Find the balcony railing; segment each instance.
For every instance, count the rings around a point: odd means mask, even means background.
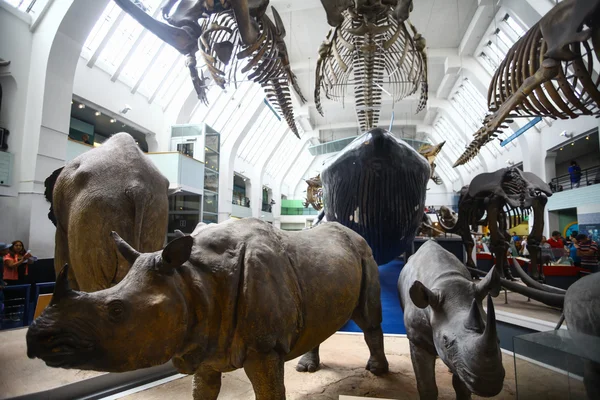
[[[587,186],[600,183],[600,166],[593,166],[595,167],[588,168],[581,171],[581,176],[579,186]],[[575,184],[571,182],[570,174],[565,174],[552,179],[550,183],[550,187],[553,192],[558,192],[572,189],[576,188]]]
[[[249,208],[250,206],[250,199],[246,197],[243,199],[235,198],[232,200],[232,204],[235,205],[236,205]]]

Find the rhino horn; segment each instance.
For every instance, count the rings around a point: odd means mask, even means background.
[[[112,230],[111,235],[114,240],[121,255],[132,265],[133,265],[136,260],[141,254],[131,246],[124,240],[114,231]]]
[[[163,251],[161,257],[161,267],[167,267],[164,272],[167,272],[172,269],[180,266],[187,261],[190,257],[194,240],[192,236],[184,236],[175,239],[168,244]]]
[[[57,304],[60,300],[68,296],[68,294],[73,292],[69,285],[68,279],[68,275],[69,265],[66,263],[59,273],[57,277],[53,294],[50,304],[51,305]]]
[[[497,334],[495,312],[492,297],[488,295],[487,302],[487,314],[486,325],[485,330],[483,334],[483,340],[487,346],[497,346]]]
[[[501,285],[500,276],[495,265],[486,275],[481,281],[476,284],[476,298],[481,301],[489,294],[493,297],[497,297],[500,293]]]
[[[485,328],[483,322],[483,321],[477,300],[473,299],[471,307],[469,313],[468,317],[465,323],[465,328],[479,333],[483,333]]]

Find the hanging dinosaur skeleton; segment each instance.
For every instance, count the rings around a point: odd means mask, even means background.
[[[476,156],[481,148],[496,137],[514,117],[534,117],[538,116],[563,119],[575,118],[581,115],[593,115],[600,116],[600,78],[594,70],[594,55],[597,62],[600,58],[600,0],[563,0],[551,10],[519,40],[512,47],[492,78],[488,93],[488,108],[493,113],[485,118],[482,127],[474,134],[475,138],[455,163],[454,167],[464,164]]]
[[[436,167],[435,160],[437,156],[440,152],[445,143],[445,141],[435,145],[425,144],[421,145],[418,151],[422,156],[426,158],[430,166],[431,172],[430,179],[439,186],[443,183],[440,177],[435,174],[435,169]]]
[[[409,13],[412,9],[412,0],[322,0],[330,25],[334,27],[320,47],[316,71],[315,93],[314,97],[317,110],[323,115],[321,100],[321,89],[327,98],[343,102],[345,98],[348,86],[354,86],[355,105],[359,124],[362,132],[377,127],[381,106],[382,96],[384,92],[392,97],[392,101],[396,102],[416,92],[421,84],[421,96],[416,112],[421,111],[426,106],[428,89],[427,82],[427,59],[425,51],[426,41],[407,20]]]
[[[461,189],[458,216],[443,206],[438,219],[441,227],[448,233],[455,233],[461,236],[467,252],[467,266],[475,273],[482,272],[477,270],[475,263],[471,256],[474,246],[471,230],[477,231],[479,226],[488,226],[490,233],[490,249],[495,256],[497,269],[502,277],[502,284],[507,288],[554,307],[561,307],[564,300],[564,290],[541,284],[537,281],[545,279],[540,267],[541,253],[540,246],[544,222],[543,215],[548,196],[552,195],[550,187],[534,174],[514,168],[505,168],[492,173],[484,173],[475,177],[470,184]],[[527,239],[527,246],[530,253],[532,279],[517,263],[513,264],[520,277],[527,286],[512,282],[512,276],[508,265],[507,254],[510,238],[509,230],[522,222],[524,216],[528,215],[533,211],[533,227]]]
[[[186,65],[189,69],[192,81],[199,99],[207,105],[207,90],[209,79],[224,90],[228,82],[237,82],[240,74],[262,86],[269,101],[285,120],[292,131],[299,137],[298,129],[295,122],[289,86],[293,87],[302,102],[306,101],[301,92],[295,76],[290,67],[288,54],[284,39],[286,32],[279,14],[272,8],[275,24],[265,13],[270,0],[181,0],[173,12],[170,11],[178,0],[167,0],[162,10],[163,17],[169,24],[162,23],[147,14],[130,0],[114,0],[118,5],[148,30],[186,56]],[[196,55],[198,51],[205,63],[210,79],[198,73]]]

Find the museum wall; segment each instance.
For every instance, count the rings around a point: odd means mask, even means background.
[[[97,67],[92,68],[87,67],[85,58],[79,57],[74,81],[73,94],[99,107],[101,111],[106,110],[118,117],[119,120],[126,121],[143,132],[150,132],[152,137],[147,137],[150,152],[168,151],[168,140],[161,141],[162,147],[158,145],[156,138],[161,136],[170,137],[170,126],[175,123],[175,118],[168,120],[164,111],[156,102],[149,103],[147,98],[138,92],[131,94],[131,88],[119,80],[111,81],[111,77],[108,73]],[[124,109],[125,103],[132,107],[125,116],[117,111]]]

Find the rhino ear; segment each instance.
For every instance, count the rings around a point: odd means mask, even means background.
[[[439,304],[439,294],[437,291],[433,291],[429,289],[418,280],[414,282],[409,291],[410,298],[417,307],[422,309],[428,306],[435,307]]]
[[[501,285],[500,276],[495,265],[487,274],[483,279],[476,284],[476,297],[478,301],[482,301],[489,293],[492,297],[496,297],[500,294]]]
[[[177,230],[174,230],[175,237],[177,238],[184,237],[185,235],[182,231],[175,229]]]
[[[114,231],[112,230],[111,235],[114,240],[121,255],[132,265],[133,265],[136,260],[141,254],[131,246],[124,240]]]
[[[171,269],[181,266],[184,262],[188,261],[191,254],[193,243],[193,238],[190,236],[183,236],[175,239],[168,244],[162,252],[161,257],[161,262],[164,267],[168,267]]]

